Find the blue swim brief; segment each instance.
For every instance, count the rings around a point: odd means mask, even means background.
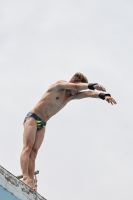
[[[24,124],[26,120],[26,119],[30,117],[33,117],[36,121],[37,126],[37,130],[40,130],[46,126],[46,122],[45,122],[39,117],[34,113],[30,112],[26,115],[26,116],[24,120]]]

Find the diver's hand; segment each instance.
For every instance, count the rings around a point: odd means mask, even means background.
[[[113,106],[113,104],[117,104],[117,102],[110,96],[105,96],[105,100],[109,103],[111,103]]]
[[[102,85],[98,84],[96,84],[95,86],[94,84],[94,89],[101,91],[106,92],[106,90]]]

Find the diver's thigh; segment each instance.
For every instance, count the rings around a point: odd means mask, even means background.
[[[40,147],[43,141],[45,133],[45,128],[41,128],[43,129],[37,131],[35,141],[33,148],[34,150],[38,150]]]
[[[28,144],[31,143],[33,145],[35,141],[37,129],[37,127],[35,119],[30,117],[31,118],[27,118],[26,122],[24,124],[24,129],[23,140],[24,144]]]

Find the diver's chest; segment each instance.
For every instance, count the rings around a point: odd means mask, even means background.
[[[65,105],[68,101],[68,98],[64,95],[59,96],[61,95],[57,95],[55,98],[54,103],[55,105],[61,107]]]

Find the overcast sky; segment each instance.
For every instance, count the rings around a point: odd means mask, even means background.
[[[0,119],[1,123],[0,130],[0,164],[9,171],[15,175],[21,175],[19,159],[22,148],[23,124],[24,117],[34,106],[50,85],[59,80],[69,80],[75,72],[80,72],[86,75],[90,82],[97,82],[105,86],[107,90],[118,103],[117,105],[113,106],[99,99],[84,99],[71,102],[47,123],[45,139],[40,149],[36,162],[36,170],[40,171],[38,178],[38,192],[49,200],[116,200],[133,200],[133,137],[132,108],[133,96],[132,89],[133,41],[133,1],[129,0],[92,0],[55,0],[46,1],[42,0],[25,0],[21,1],[13,0],[0,0],[0,90],[1,94],[0,103]]]

